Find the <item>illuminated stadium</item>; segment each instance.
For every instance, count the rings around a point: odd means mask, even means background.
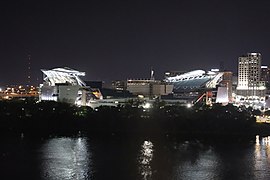
[[[40,86],[40,94],[39,99],[42,100],[47,100],[61,102],[66,102],[72,104],[83,105],[85,106],[91,99],[96,98],[102,98],[102,97],[99,90],[97,91],[92,91],[94,90],[87,86],[86,87],[86,83],[82,80],[81,80],[79,76],[85,76],[85,73],[65,67],[63,68],[56,68],[49,70],[42,69],[44,82]]]
[[[66,67],[64,68],[55,68],[51,70],[47,70],[43,69],[41,70],[44,74],[44,82],[48,83],[49,85],[54,86],[57,84],[60,84],[67,83],[71,85],[76,85],[85,86],[85,83],[78,77],[81,76],[85,76],[85,72],[80,72]]]
[[[171,77],[168,77],[164,80],[168,83],[173,85],[173,92],[175,97],[180,97],[183,99],[190,99],[191,101],[195,101],[202,96],[209,93],[206,92],[212,92],[209,94],[213,94],[212,91],[216,91],[218,86],[223,79],[223,75],[224,73],[217,70],[212,70],[207,72],[203,70],[195,70],[193,71],[187,72],[182,74]]]
[[[207,89],[216,88],[216,86],[222,79],[223,74],[222,72],[218,72],[210,71],[206,72],[202,70],[195,70],[183,74],[172,77],[168,77],[165,81],[169,83],[174,85],[173,92],[174,90],[174,93],[186,91],[190,91],[197,90],[202,88]]]

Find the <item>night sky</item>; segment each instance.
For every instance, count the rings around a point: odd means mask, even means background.
[[[31,64],[32,84],[40,83],[42,79],[41,68],[48,69],[65,66],[86,72],[85,80],[103,80],[107,82],[118,79],[137,78],[148,78],[150,74],[150,67],[154,68],[156,78],[162,78],[165,70],[188,70],[218,68],[222,60],[226,69],[236,72],[238,56],[251,52],[261,52],[263,56],[263,64],[269,64],[270,53],[269,49],[270,37],[270,1],[251,1],[247,0],[239,1],[194,1],[190,0],[166,1],[112,1],[96,0],[83,2],[75,1],[71,2],[65,1],[37,1],[33,2],[25,1],[11,1],[1,2],[0,9],[0,56],[1,62],[0,85],[26,83],[27,81],[28,54],[31,54]]]

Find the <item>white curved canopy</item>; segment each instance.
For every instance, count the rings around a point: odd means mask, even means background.
[[[50,83],[51,86],[53,86],[57,84],[67,83],[72,85],[76,85],[85,86],[85,83],[78,77],[81,76],[85,76],[85,72],[80,72],[67,67],[63,67],[65,68],[56,68],[49,70],[41,69],[41,71],[45,74],[44,81]]]
[[[222,80],[223,72],[217,72],[209,71],[207,72],[203,70],[195,70],[183,74],[172,77],[168,77],[165,81],[166,81],[173,84],[175,89],[180,88],[188,88],[186,87],[193,88],[197,88],[202,86],[203,85],[207,88],[215,88],[218,83]]]
[[[169,77],[165,80],[168,82],[174,82],[186,80],[195,79],[202,78],[205,74],[206,72],[202,70],[196,70],[192,71],[179,75],[173,77]]]

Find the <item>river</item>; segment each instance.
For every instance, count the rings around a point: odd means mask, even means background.
[[[248,180],[259,179],[270,179],[270,138],[254,138],[254,142],[238,143],[204,143],[197,140],[180,140],[164,138],[134,137],[119,137],[115,136],[107,137],[93,137],[85,135],[79,135],[75,136],[58,136],[44,138],[16,137],[1,137],[0,159],[1,179],[47,179],[51,180],[80,179],[151,179],[160,179],[164,180],[177,179],[186,180],[201,179],[213,179],[217,180],[238,179]]]

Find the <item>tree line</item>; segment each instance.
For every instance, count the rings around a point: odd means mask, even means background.
[[[189,108],[177,105],[171,106],[166,106],[164,102],[155,102],[151,108],[146,109],[133,104],[129,103],[115,107],[107,106],[101,106],[95,109],[88,107],[79,107],[64,103],[50,101],[38,102],[31,100],[22,101],[16,100],[10,101],[0,101],[0,128],[1,132],[7,132],[30,133],[36,134],[43,133],[76,133],[79,131],[96,134],[141,134],[152,135],[157,134],[179,136],[183,135],[218,136],[239,135],[244,137],[264,132],[270,132],[268,125],[259,125],[257,124],[252,110],[242,107],[236,107],[232,105],[223,106],[219,104],[208,106],[199,105]]]

